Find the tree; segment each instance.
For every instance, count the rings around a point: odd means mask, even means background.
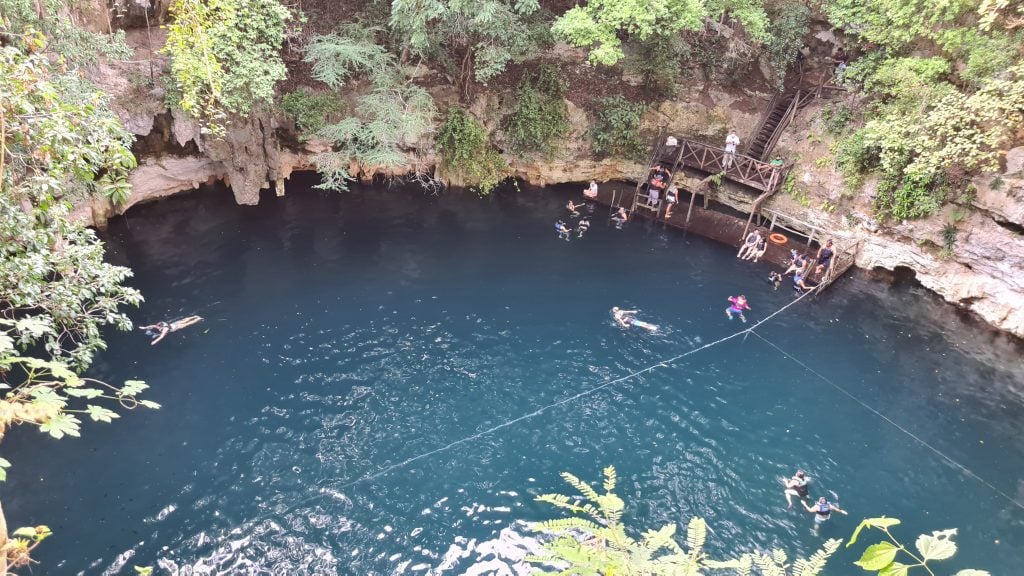
[[[462,108],[454,106],[449,109],[446,119],[437,136],[437,147],[441,157],[441,165],[450,174],[455,175],[467,186],[484,195],[488,194],[503,180],[508,177],[509,165],[501,155],[491,144],[485,127]]]
[[[229,113],[247,115],[255,105],[272,101],[275,84],[288,73],[281,57],[281,49],[286,33],[286,25],[291,17],[290,12],[276,0],[174,0],[169,11],[174,20],[168,27],[168,39],[163,51],[171,56],[171,75],[175,85],[175,104],[201,122],[207,130],[215,134],[223,133],[223,123]]]
[[[403,61],[406,54],[439,58],[442,64],[452,70],[463,95],[468,97],[472,80],[485,84],[505,70],[509,63],[522,61],[537,54],[546,37],[546,25],[539,19],[539,0],[393,0],[389,23],[392,32],[400,38],[403,48]]]
[[[432,97],[427,91],[408,80],[393,56],[375,42],[377,29],[348,24],[332,34],[313,38],[307,48],[305,59],[312,64],[314,77],[336,91],[354,77],[370,76],[371,90],[360,96],[353,116],[322,126],[316,133],[332,143],[333,150],[319,155],[314,159],[323,178],[322,188],[343,190],[351,177],[350,168],[353,161],[362,166],[396,168],[407,165],[406,149],[412,147],[430,133],[436,112]]]
[[[594,64],[613,65],[623,57],[621,36],[626,35],[643,40],[652,35],[671,35],[683,30],[699,30],[707,13],[702,0],[668,0],[655,2],[650,0],[589,0],[584,7],[577,5],[558,18],[551,27],[554,35],[575,46],[589,48],[589,61]]]
[[[68,17],[74,4],[63,0],[0,0],[0,20],[6,20],[6,24],[0,24],[0,36],[13,40],[25,31],[32,30],[42,33],[48,40],[46,50],[64,59],[72,67],[95,63],[100,56],[123,59],[129,58],[132,52],[126,43],[124,31],[108,29],[109,34],[105,34],[87,31],[75,25],[73,19]]]
[[[0,401],[0,439],[13,426],[30,425],[56,439],[79,435],[82,415],[98,422],[110,422],[119,415],[106,406],[158,408],[158,404],[137,398],[147,385],[132,380],[119,387],[78,375],[105,346],[99,330],[108,325],[128,330],[130,321],[119,309],[122,304],[139,304],[142,295],[123,284],[131,270],[103,263],[103,246],[91,231],[69,220],[69,199],[102,196],[118,201],[128,196],[127,172],[136,164],[129,150],[131,140],[99,94],[83,92],[88,87],[61,73],[61,66],[46,55],[46,41],[39,33],[23,32],[24,41],[0,46],[0,153],[0,389],[7,391]],[[31,551],[51,532],[44,526],[17,529],[9,540],[6,521],[0,507],[0,574],[29,564]],[[4,480],[9,462],[0,458],[0,481]]]

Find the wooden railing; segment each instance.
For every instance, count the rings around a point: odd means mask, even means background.
[[[725,178],[764,192],[770,192],[778,189],[785,180],[791,166],[783,166],[773,183],[772,173],[774,169],[770,164],[744,155],[734,154],[729,167],[725,167],[725,153],[723,149],[684,139],[680,141],[681,150],[680,160],[682,165],[711,174],[724,173]],[[675,159],[665,159],[671,161]]]

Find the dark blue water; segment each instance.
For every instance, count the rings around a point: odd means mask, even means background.
[[[48,523],[57,534],[41,546],[34,574],[129,574],[133,564],[158,566],[172,574],[501,574],[525,570],[517,561],[536,545],[525,523],[556,515],[531,499],[540,492],[569,491],[557,475],[563,470],[597,481],[603,465],[616,465],[631,527],[645,529],[704,515],[713,530],[708,546],[713,555],[779,546],[791,554],[811,552],[826,537],[847,537],[861,517],[887,514],[905,519],[898,532],[910,543],[921,531],[958,527],[962,551],[942,572],[969,566],[1015,575],[1024,557],[1024,512],[994,490],[1024,502],[1024,375],[1019,346],[964,319],[920,289],[847,278],[817,300],[803,301],[758,330],[762,335],[989,483],[988,487],[756,338],[736,339],[365,481],[354,481],[637,369],[728,335],[743,325],[725,319],[726,297],[744,291],[752,304],[751,323],[792,301],[787,290],[772,291],[762,280],[769,268],[737,261],[730,248],[637,221],[620,231],[606,225],[601,211],[583,240],[558,241],[552,228],[568,192],[508,192],[484,199],[456,194],[434,197],[407,190],[363,189],[341,196],[295,186],[283,198],[268,198],[258,207],[236,207],[224,191],[182,197],[134,209],[107,234],[112,259],[131,266],[148,301],[132,315],[139,324],[198,312],[207,321],[152,348],[141,334],[114,334],[94,374],[115,381],[144,378],[162,411],[129,413],[112,425],[88,424],[82,438],[56,442],[27,429],[9,435],[2,447],[15,466],[3,490],[5,510],[12,525]],[[778,479],[799,467],[810,471],[813,494],[836,492],[850,517],[836,517],[815,537],[809,513],[786,510]],[[607,312],[613,304],[641,309],[641,318],[664,327],[657,335],[617,329]],[[828,574],[859,575],[853,551],[843,550],[831,563]]]

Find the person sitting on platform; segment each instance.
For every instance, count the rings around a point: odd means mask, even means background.
[[[737,253],[737,258],[746,259],[745,257],[748,252],[752,251],[756,248],[758,243],[762,238],[760,231],[756,229],[748,235]]]
[[[591,180],[589,186],[589,187],[584,189],[583,192],[584,197],[590,199],[596,199],[598,195],[598,186],[596,181]]]
[[[671,217],[671,213],[674,206],[678,201],[679,193],[677,188],[673,183],[666,192],[665,201],[666,199],[666,207],[665,218],[668,219]]]
[[[791,258],[791,262],[788,268],[784,271],[782,275],[785,276],[792,272],[800,272],[806,267],[807,261],[806,256],[800,253],[796,250],[790,250]]]
[[[742,259],[745,260],[751,260],[756,263],[761,256],[763,256],[767,248],[767,240],[760,236],[754,247],[748,250],[746,254]]]
[[[799,295],[801,295],[808,291],[813,290],[817,285],[806,280],[804,275],[798,272],[794,276],[793,281],[794,291]]]

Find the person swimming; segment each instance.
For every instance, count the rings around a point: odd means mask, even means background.
[[[810,479],[803,470],[798,470],[791,479],[783,479],[783,483],[785,487],[784,492],[788,506],[786,507],[792,509],[792,497],[796,496],[802,500],[807,499],[809,494],[808,487]]]
[[[805,509],[814,515],[815,531],[819,529],[821,524],[825,522],[829,519],[832,512],[838,512],[844,515],[848,515],[846,511],[840,509],[838,505],[830,502],[822,495],[812,507],[805,502],[802,503]]]
[[[625,207],[619,207],[612,217],[612,221],[615,222],[617,229],[621,229],[623,224],[627,221],[629,215]]]
[[[582,217],[577,225],[577,237],[582,238],[585,232],[589,229],[590,225],[589,219],[586,217]]]
[[[202,321],[203,317],[193,315],[170,322],[162,321],[152,325],[144,326],[138,328],[143,331],[154,340],[150,344],[154,345],[161,341],[167,334],[186,328]]]
[[[570,200],[569,200],[566,206],[570,216],[574,218],[580,216],[578,209],[584,205],[582,204],[577,204]]]
[[[558,233],[559,238],[568,241],[570,240],[571,230],[562,220],[558,220],[555,224],[555,228]]]
[[[777,290],[780,286],[783,279],[783,275],[776,271],[773,271],[769,273],[768,282],[773,285],[774,289]]]
[[[735,297],[731,296],[727,299],[731,304],[725,311],[729,320],[732,320],[734,314],[738,315],[742,322],[746,323],[746,319],[743,313],[746,310],[751,310],[744,295],[740,295]]]

